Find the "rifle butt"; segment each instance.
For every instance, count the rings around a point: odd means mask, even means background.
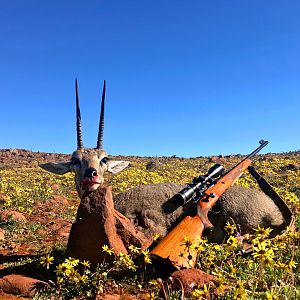
[[[197,255],[197,251],[191,249],[190,245],[193,243],[197,243],[197,238],[201,238],[204,229],[204,225],[199,217],[197,215],[192,217],[191,216],[187,216],[170,232],[160,241],[158,245],[153,248],[151,252],[150,252],[154,259],[154,261],[157,260],[161,264],[172,265],[175,269],[186,268],[190,268],[195,266],[196,262]]]

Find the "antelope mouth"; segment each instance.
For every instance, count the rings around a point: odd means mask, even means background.
[[[84,190],[93,191],[97,189],[101,184],[102,183],[98,180],[100,179],[94,178],[85,178],[82,182],[82,184],[81,184]]]

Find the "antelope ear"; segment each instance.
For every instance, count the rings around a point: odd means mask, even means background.
[[[40,167],[47,171],[57,174],[62,175],[66,173],[71,171],[71,162],[58,162],[60,163],[48,162],[50,163],[40,164],[39,167]]]
[[[112,173],[115,174],[119,173],[121,171],[126,168],[129,164],[129,162],[125,161],[118,161],[108,160],[107,163],[107,171]]]

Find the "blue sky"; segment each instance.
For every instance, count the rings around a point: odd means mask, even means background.
[[[104,78],[107,82],[107,94],[104,147],[111,154],[154,156],[174,155],[187,157],[251,152],[261,138],[271,141],[264,152],[280,152],[300,149],[300,75],[300,1],[259,1],[199,1],[156,0],[82,1],[48,1],[12,0],[0,2],[0,148],[23,148],[36,151],[71,153],[76,148],[75,119],[75,96],[74,81],[78,77],[83,125],[84,146],[95,147],[96,143],[102,85]]]

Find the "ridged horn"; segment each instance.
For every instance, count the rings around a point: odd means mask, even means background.
[[[98,134],[97,145],[97,149],[103,149],[103,144],[104,126],[104,117],[105,99],[106,85],[106,81],[104,80],[103,90],[102,94],[101,109],[100,116],[99,127]]]
[[[77,141],[77,147],[78,149],[83,148],[82,135],[82,125],[81,116],[79,100],[78,90],[78,86],[77,77],[75,81],[76,97],[76,123]]]

